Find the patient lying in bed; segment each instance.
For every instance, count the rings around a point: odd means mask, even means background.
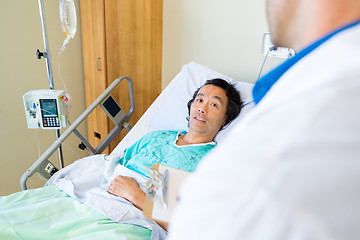
[[[145,167],[155,163],[159,163],[189,171],[195,170],[197,164],[203,156],[215,146],[214,139],[218,132],[230,123],[240,113],[242,103],[239,95],[233,87],[225,81],[217,79],[207,82],[206,85],[197,90],[188,104],[188,111],[189,131],[157,131],[147,134],[125,151],[122,158],[113,153],[109,156],[101,155],[92,156],[79,160],[56,173],[47,183],[45,188],[29,190],[0,198],[0,211],[3,215],[0,219],[0,238],[9,239],[21,236],[25,238],[31,235],[35,239],[45,239],[49,236],[60,239],[69,239],[81,236],[85,239],[89,237],[103,239],[107,237],[114,239],[119,237],[135,239],[162,239],[166,234],[160,227],[153,222],[145,218],[141,211],[145,195],[137,184],[146,181],[146,174]]]
[[[193,98],[188,102],[189,124],[189,131],[155,131],[147,134],[129,148],[124,151],[124,157],[120,159],[119,163],[130,169],[143,175],[148,177],[145,167],[150,167],[154,164],[158,163],[190,172],[194,171],[201,158],[212,149],[215,145],[214,139],[217,133],[226,126],[240,114],[242,102],[240,96],[236,89],[226,81],[221,79],[209,80],[193,94]],[[108,192],[112,194],[126,199],[131,202],[138,208],[142,210],[145,197],[145,193],[139,187],[135,179],[126,176],[118,175],[109,185]]]

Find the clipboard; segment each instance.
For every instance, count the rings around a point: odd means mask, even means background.
[[[167,180],[165,180],[163,192],[166,205],[165,209],[162,204],[156,201],[156,199],[154,203],[147,195],[145,199],[143,212],[146,217],[153,220],[165,229],[167,229],[171,216],[176,204],[178,199],[178,195],[181,184],[184,180],[190,173],[190,172],[185,171],[163,165],[159,164],[154,164],[153,168],[157,170],[163,175],[168,170]]]

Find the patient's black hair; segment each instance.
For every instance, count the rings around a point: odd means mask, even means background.
[[[207,80],[204,85],[200,87],[195,91],[191,100],[187,103],[189,117],[188,115],[187,119],[189,122],[190,110],[191,106],[195,99],[200,89],[204,86],[209,85],[213,85],[221,88],[224,89],[228,98],[227,110],[226,115],[227,116],[225,124],[221,127],[219,131],[223,129],[224,129],[224,127],[228,125],[240,114],[242,107],[243,103],[241,99],[241,97],[239,93],[232,84],[225,80],[220,78],[214,78],[216,79]]]

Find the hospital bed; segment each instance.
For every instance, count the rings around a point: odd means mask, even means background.
[[[119,174],[135,178],[140,185],[147,181],[145,177],[118,164],[118,160],[122,157],[123,151],[148,132],[155,130],[188,130],[188,123],[186,119],[188,114],[187,103],[196,89],[201,86],[207,79],[222,78],[231,81],[240,92],[244,106],[239,116],[225,129],[218,133],[215,139],[216,142],[221,142],[231,130],[250,111],[253,106],[251,93],[253,84],[242,82],[236,82],[226,76],[204,66],[193,62],[183,66],[180,72],[159,96],[131,130],[112,152],[109,156],[99,154],[80,159],[55,173],[43,188],[28,190],[0,198],[0,239],[49,239],[106,239],[110,238],[123,239],[162,239],[166,237],[166,232],[155,223],[145,218],[140,210],[124,199],[110,195],[107,191],[108,184]]]

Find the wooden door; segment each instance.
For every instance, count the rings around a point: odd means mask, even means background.
[[[162,32],[163,0],[105,0],[106,47],[107,67],[107,80],[108,84],[120,76],[128,76],[133,80],[135,97],[135,110],[130,121],[132,127],[136,123],[151,104],[161,92],[162,56]],[[112,95],[126,112],[130,110],[130,103],[127,84],[124,80]],[[118,143],[126,134],[126,130],[122,130],[118,137],[111,143],[110,148],[115,148]],[[114,126],[110,123],[111,128]]]
[[[80,0],[83,49],[83,56],[86,102],[88,107],[117,77],[128,76],[133,80],[135,96],[135,110],[130,122],[133,127],[146,110],[161,92],[162,40],[162,28],[163,0]],[[113,123],[107,118],[105,113],[98,107],[88,118],[88,136],[90,144],[96,147],[113,127]],[[125,80],[111,93],[125,112],[129,111],[130,107],[129,93],[127,82]],[[110,145],[104,153],[108,154],[120,141],[127,134],[125,129],[120,134]]]
[[[86,105],[87,107],[107,88],[106,59],[105,32],[105,4],[104,0],[80,0],[81,24],[82,35],[83,53],[84,76],[86,100]],[[100,107],[97,107],[87,119],[88,139],[91,145],[95,148],[105,138],[109,131],[108,119],[106,115]],[[103,153],[109,154],[109,147]]]

